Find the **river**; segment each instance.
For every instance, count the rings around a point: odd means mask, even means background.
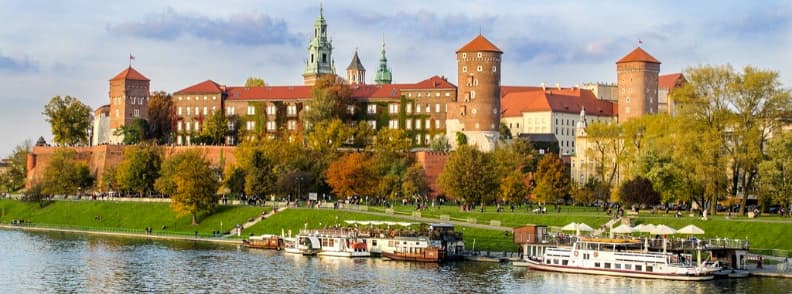
[[[792,280],[764,278],[699,282],[678,282],[539,272],[500,264],[465,262],[441,264],[424,264],[390,261],[379,259],[311,258],[274,251],[252,250],[233,246],[177,241],[159,241],[84,235],[67,233],[44,233],[0,230],[0,293],[60,293],[69,292],[108,293],[161,292],[176,293],[262,293],[274,291],[289,293],[717,293],[789,293],[792,289]]]

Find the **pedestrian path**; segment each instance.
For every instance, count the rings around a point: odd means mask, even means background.
[[[289,207],[282,207],[280,208],[275,208],[269,212],[265,214],[263,214],[250,220],[244,224],[242,225],[242,229],[248,228],[256,224],[261,221],[266,219],[275,214],[283,211]],[[225,237],[228,237],[234,235],[233,230]]]
[[[468,227],[492,230],[507,230],[511,231],[511,227],[496,226],[492,225],[473,223],[461,221],[435,219],[437,218],[419,217],[406,215],[394,214],[390,214],[381,212],[377,212],[360,210],[341,208],[337,210],[340,210],[349,212],[362,213],[372,215],[376,215],[386,217],[390,217],[403,219],[408,220],[413,220],[425,223],[448,223],[453,224],[456,226]]]

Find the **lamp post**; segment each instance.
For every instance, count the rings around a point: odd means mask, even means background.
[[[303,179],[303,177],[302,176],[298,176],[297,179],[298,186],[297,197],[296,201],[298,201],[300,200],[301,192],[301,183]]]

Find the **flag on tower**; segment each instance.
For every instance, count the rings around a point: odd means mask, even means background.
[[[638,41],[638,45],[640,46],[644,43],[643,42],[639,37]]]
[[[133,59],[134,61],[135,57],[135,56],[130,53],[129,56],[129,65],[131,68],[131,63]]]

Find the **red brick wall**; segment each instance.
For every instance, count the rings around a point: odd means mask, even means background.
[[[450,154],[441,152],[417,152],[414,154],[416,160],[423,168],[427,178],[429,185],[432,190],[431,196],[436,197],[444,192],[437,183],[438,178],[446,163]]]

